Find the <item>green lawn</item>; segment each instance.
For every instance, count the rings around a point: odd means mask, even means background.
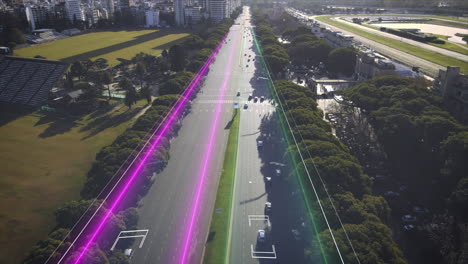
[[[429,42],[427,44],[450,50],[461,53],[461,54],[468,55],[468,49],[465,49],[459,46],[460,45],[468,48],[468,45],[464,44],[461,44],[457,45],[449,41],[448,42],[449,36],[436,34],[431,34],[435,36],[436,36],[440,39],[444,40],[446,42],[443,44],[438,44]]]
[[[386,45],[400,50],[407,53],[417,56],[424,59],[443,66],[459,66],[462,73],[468,73],[468,65],[466,62],[451,57],[445,56],[439,53],[428,50],[421,48],[392,39],[385,37],[379,36],[358,28],[330,19],[333,16],[321,16],[315,18],[318,20],[327,23],[346,30],[362,36],[369,39]]]
[[[231,207],[236,167],[238,141],[240,114],[237,108],[233,117],[229,133],[229,136],[223,164],[223,169],[219,183],[215,205],[215,210],[212,217],[209,236],[206,246],[204,259],[203,263],[208,264],[220,264],[224,263],[229,249],[227,245],[228,244],[230,225],[231,211]],[[217,213],[216,209],[221,209],[221,212]]]
[[[188,32],[171,30],[125,30],[121,31],[106,31],[89,33],[42,44],[15,50],[15,55],[27,57],[32,57],[39,55],[51,59],[72,62],[76,60],[103,58],[107,59],[110,64],[114,65],[118,63],[117,58],[129,59],[139,52],[143,52],[154,55],[159,55],[164,48],[168,48],[173,44],[179,41],[189,35]]]
[[[38,240],[44,239],[54,225],[53,211],[67,201],[79,198],[79,193],[86,178],[86,174],[95,158],[96,153],[103,147],[110,144],[113,140],[133,123],[134,117],[141,109],[144,104],[142,100],[130,111],[122,104],[116,106],[107,113],[95,113],[79,118],[67,118],[63,115],[51,113],[42,113],[38,112],[21,114],[10,109],[0,109],[2,113],[0,119],[0,165],[2,169],[2,174],[0,178],[0,207],[2,211],[0,218],[0,247],[1,263],[19,263]]]

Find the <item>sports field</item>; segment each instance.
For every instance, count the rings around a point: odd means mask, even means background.
[[[108,60],[110,64],[114,65],[118,63],[117,58],[130,59],[137,53],[142,52],[154,55],[159,55],[163,49],[168,48],[190,34],[185,32],[165,29],[163,30],[139,30],[107,31],[95,32],[62,39],[42,44],[15,50],[15,55],[27,57],[33,57],[39,55],[48,59],[61,60],[71,62],[78,60],[104,58]]]
[[[133,123],[134,118],[141,110],[144,104],[143,99],[129,111],[127,107],[121,104],[104,113],[95,113],[79,118],[73,118],[58,114],[30,113],[20,114],[16,111],[1,108],[0,123],[0,165],[2,169],[2,174],[0,178],[0,209],[0,263],[19,263],[38,240],[44,239],[54,225],[53,211],[67,201],[79,198],[79,193],[97,152],[104,146],[108,145],[120,134]]]

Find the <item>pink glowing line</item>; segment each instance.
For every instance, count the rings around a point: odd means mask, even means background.
[[[131,175],[130,178],[116,198],[108,210],[96,229],[91,236],[86,244],[82,249],[79,255],[73,262],[75,264],[79,264],[81,260],[86,252],[94,241],[108,219],[111,215],[113,211],[121,200],[135,178],[142,168],[145,163],[152,152],[172,123],[175,117],[179,114],[180,110],[184,104],[188,99],[188,95],[192,92],[194,88],[198,83],[206,71],[221,47],[226,37],[225,36],[210,56],[196,76],[192,81],[187,89],[182,96],[181,100],[177,102],[177,106],[170,115],[169,118],[163,128],[157,136],[155,140],[151,145],[148,151],[144,154],[143,158],[134,171]]]
[[[212,146],[215,136],[215,132],[218,126],[219,115],[221,111],[221,103],[218,103],[216,109],[215,119],[213,124],[211,128],[210,137],[209,143],[207,147],[205,159],[203,164],[203,168],[201,174],[201,179],[198,184],[195,202],[192,213],[189,227],[185,241],[184,246],[182,257],[180,264],[185,264],[188,250],[188,246],[192,236],[193,228],[195,220],[195,217],[198,212],[199,202],[201,193],[204,183],[206,176],[206,172],[211,155],[212,151]],[[223,99],[226,88],[229,74],[230,70],[231,72],[232,64],[233,50],[236,50],[233,48],[230,53],[228,59],[228,63],[227,63],[223,81],[221,88],[221,93],[219,96],[219,100]],[[233,42],[236,43],[236,41]]]

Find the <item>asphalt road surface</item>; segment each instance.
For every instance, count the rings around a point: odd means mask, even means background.
[[[233,206],[229,256],[229,263],[237,264],[270,263],[307,263],[304,257],[304,238],[311,239],[311,231],[305,219],[305,206],[295,177],[289,175],[291,170],[287,158],[283,157],[286,147],[277,119],[275,108],[271,102],[271,97],[259,58],[253,45],[253,41],[248,15],[243,22],[242,60],[240,64],[243,68],[244,73],[241,78],[241,105],[247,104],[247,108],[241,110],[240,121],[237,163],[233,202]],[[266,235],[264,242],[257,240],[258,230],[264,230]],[[295,238],[292,233],[292,229],[297,229],[301,237]],[[270,202],[272,206],[270,212],[266,207],[266,202]],[[263,147],[258,148],[258,141],[263,141]],[[265,96],[265,100],[260,100],[261,96]],[[249,94],[253,97],[249,101]],[[276,173],[277,168],[281,173]],[[255,97],[259,98],[256,102]]]
[[[233,112],[233,103],[238,101],[236,94],[239,88],[238,84],[243,72],[239,65],[240,57],[239,49],[241,44],[241,26],[233,24],[224,44],[212,64],[201,90],[192,104],[191,112],[183,119],[181,128],[177,136],[171,142],[170,159],[164,171],[154,176],[154,183],[142,201],[139,210],[140,219],[138,225],[139,230],[148,230],[143,246],[139,248],[140,239],[134,244],[131,263],[146,263],[169,264],[180,263],[185,241],[189,239],[188,257],[186,263],[200,263],[214,205],[229,130],[225,128],[231,119]],[[219,122],[216,128],[211,158],[208,162],[208,169],[201,192],[199,208],[195,208],[195,200],[197,189],[201,178],[200,174],[216,113],[216,106],[220,102],[222,106],[219,115]],[[194,232],[192,236],[187,232],[193,210],[197,210],[195,216]],[[227,81],[225,96],[221,98],[221,88],[223,81]]]

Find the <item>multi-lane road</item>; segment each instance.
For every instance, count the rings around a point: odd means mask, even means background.
[[[295,177],[290,175],[289,161],[284,156],[286,148],[267,84],[261,63],[255,48],[251,29],[249,8],[245,7],[243,12],[231,28],[223,45],[212,64],[199,93],[192,103],[191,111],[183,120],[178,135],[171,142],[170,159],[164,171],[154,175],[154,183],[140,203],[138,230],[144,230],[145,240],[140,249],[140,237],[133,246],[131,263],[155,263],[159,264],[188,263],[201,263],[212,214],[229,131],[226,127],[232,117],[235,102],[240,106],[240,120],[237,163],[231,219],[228,254],[228,262],[237,264],[250,263],[306,263],[304,256],[304,239],[312,239],[310,225],[306,219],[305,205]],[[266,235],[263,242],[258,239],[258,230],[264,230]],[[271,211],[264,209],[267,202],[271,203]],[[202,173],[203,164],[207,164],[206,174]],[[263,141],[263,147],[258,148],[258,141]],[[259,100],[262,95],[265,99]],[[206,156],[209,151],[212,155]]]
[[[192,104],[190,113],[183,119],[181,128],[177,136],[171,142],[170,159],[164,171],[154,176],[154,183],[142,201],[139,210],[140,219],[138,225],[138,230],[148,230],[144,244],[139,249],[139,244],[135,243],[133,250],[132,263],[154,263],[169,264],[182,262],[182,255],[186,254],[185,263],[200,263],[205,242],[211,218],[229,130],[225,128],[233,115],[233,103],[237,101],[238,81],[243,72],[238,63],[240,59],[239,49],[242,41],[240,25],[232,25],[224,43],[211,66],[199,93]],[[202,173],[204,162],[208,163],[206,173]],[[193,230],[188,230],[193,218]],[[206,156],[208,152],[212,152],[210,156]],[[196,203],[197,195],[200,200]]]

